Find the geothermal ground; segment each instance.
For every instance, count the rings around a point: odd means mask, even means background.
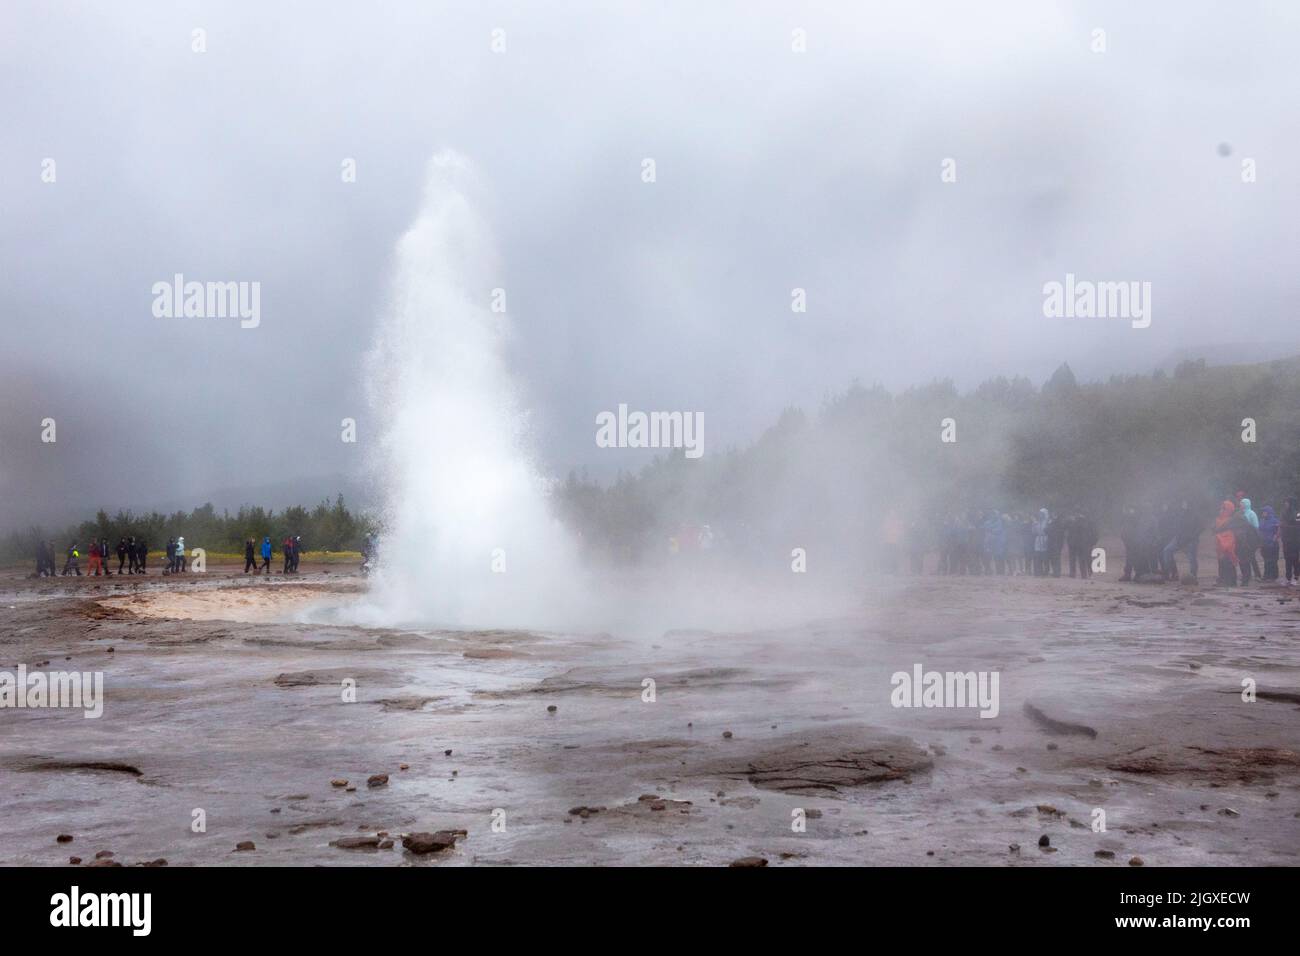
[[[247,578],[224,568],[184,577],[31,580],[15,569],[0,580],[0,669],[103,671],[106,701],[99,720],[68,710],[0,710],[0,863],[61,865],[73,859],[208,865],[723,864],[757,856],[771,864],[1046,865],[1300,864],[1300,672],[1295,655],[1300,595],[1281,587],[1223,588],[1024,578],[869,577],[833,613],[805,614],[791,574],[758,590],[793,611],[744,628],[662,630],[651,634],[382,629],[308,622],[363,596],[366,580],[344,569],[305,566],[300,577]],[[988,720],[973,709],[892,708],[890,675],[919,663],[927,670],[1000,672],[1000,712]],[[403,835],[455,831],[404,849]],[[1257,700],[1242,701],[1242,679],[1257,684]],[[344,702],[343,681],[355,680],[356,702]],[[1092,830],[1096,808],[1105,811],[1106,832]]]

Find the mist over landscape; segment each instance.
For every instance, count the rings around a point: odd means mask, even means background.
[[[710,453],[750,444],[791,405],[809,412],[856,380],[896,390],[949,378],[963,391],[999,374],[1042,383],[1065,360],[1082,381],[1176,365],[1182,358],[1259,362],[1297,352],[1289,249],[1298,196],[1283,173],[1296,149],[1296,127],[1284,122],[1295,12],[1283,4],[1189,5],[1174,34],[1162,9],[1013,3],[982,11],[943,2],[907,10],[761,4],[566,4],[543,11],[489,3],[403,6],[386,18],[354,18],[327,4],[6,8],[2,58],[4,219],[0,234],[5,345],[0,363],[0,527],[84,519],[95,510],[307,505],[338,492],[370,506],[364,460],[383,423],[366,417],[364,357],[385,306],[394,245],[418,203],[428,156],[451,146],[475,164],[500,255],[488,288],[505,288],[513,331],[508,358],[542,470],[560,479],[575,467],[604,482],[645,465],[651,452],[595,447],[593,417],[617,406],[699,410],[707,423]],[[1152,282],[1152,324],[1139,331],[1120,319],[1045,319],[1041,286],[1065,275]],[[150,287],[179,273],[193,279],[261,282],[262,322],[154,317]],[[358,419],[358,443],[338,442],[340,420]],[[59,443],[40,445],[40,421],[58,421]],[[790,54],[792,29],[806,30],[808,54]],[[1241,158],[1258,163],[1257,182],[1241,183]],[[207,52],[192,53],[190,33],[202,22]],[[806,289],[807,312],[791,312],[792,289]],[[492,52],[492,29],[505,28],[506,54]],[[1106,52],[1089,49],[1097,26],[1106,28]],[[940,181],[944,159],[955,159],[957,182]],[[644,158],[656,160],[656,182],[641,181]],[[57,181],[41,181],[44,159],[56,161]]]

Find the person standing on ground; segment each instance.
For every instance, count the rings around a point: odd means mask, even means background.
[[[1061,555],[1064,544],[1066,529],[1066,522],[1059,516],[1053,516],[1048,523],[1047,532],[1047,538],[1048,560],[1052,577],[1060,578],[1061,568]]]
[[[299,564],[301,553],[301,536],[294,536],[293,543],[293,566],[292,568],[294,573],[298,573]]]
[[[1265,504],[1261,510],[1259,526],[1260,548],[1263,558],[1263,573],[1261,581],[1276,581],[1278,577],[1278,562],[1280,538],[1280,522],[1271,506]]]
[[[1288,496],[1284,501],[1279,519],[1279,535],[1286,576],[1286,586],[1294,586],[1295,582],[1300,579],[1300,503],[1295,496]]]
[[[71,572],[75,572],[76,576],[81,576],[79,564],[79,552],[75,541],[68,547],[66,560],[62,572],[62,576],[66,576]]]
[[[121,537],[116,548],[116,552],[119,559],[119,568],[117,574],[120,575],[124,574],[123,568],[125,564],[128,550],[126,537]]]
[[[245,563],[244,573],[247,574],[251,569],[255,569],[257,564],[255,556],[254,542],[252,538],[247,538],[244,549]]]
[[[1224,500],[1214,523],[1214,528],[1219,569],[1218,583],[1223,586],[1236,586],[1237,582],[1236,568],[1237,554],[1233,521],[1236,508],[1231,500]]]
[[[169,538],[166,548],[166,560],[165,573],[170,574],[175,572],[175,565],[176,543],[174,538]]]
[[[178,573],[185,572],[188,566],[185,546],[184,541],[184,537],[178,535],[176,542],[176,552],[175,550],[176,566],[175,571]]]
[[[142,538],[136,543],[138,573],[142,574],[146,574],[146,562],[148,550],[147,542]]]
[[[1258,534],[1260,521],[1258,514],[1253,510],[1251,500],[1243,496],[1239,506],[1242,518],[1250,524],[1255,533],[1251,538],[1255,545],[1251,552],[1249,562],[1255,578],[1258,579],[1262,576],[1256,554],[1259,542]]]
[[[1038,518],[1033,522],[1034,544],[1034,576],[1046,576],[1049,570],[1048,563],[1048,530],[1051,520],[1048,508],[1040,508]]]
[[[287,574],[291,572],[293,560],[293,552],[294,542],[292,536],[286,535],[282,543],[283,561],[282,574]]]
[[[261,551],[262,563],[258,571],[265,571],[269,576],[270,572],[270,565],[272,554],[272,545],[269,536],[265,536],[261,545]]]
[[[1258,517],[1251,508],[1250,499],[1242,498],[1242,506],[1234,516],[1233,528],[1235,537],[1236,553],[1241,585],[1249,584],[1253,576],[1257,576],[1255,555],[1259,545],[1259,533],[1257,529]]]
[[[1201,525],[1189,502],[1184,500],[1175,513],[1174,537],[1164,548],[1161,565],[1167,580],[1179,581],[1176,557],[1178,551],[1183,551],[1187,554],[1191,578],[1196,578],[1198,573],[1198,563],[1197,550]]]

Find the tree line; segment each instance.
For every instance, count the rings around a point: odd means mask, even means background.
[[[687,461],[679,450],[658,457],[639,471],[603,485],[572,472],[557,491],[563,515],[579,529],[588,552],[613,560],[638,560],[704,525],[732,550],[788,557],[791,547],[819,547],[862,556],[878,548],[883,517],[894,508],[906,522],[926,524],[973,509],[1036,514],[1038,508],[1085,513],[1104,531],[1116,529],[1125,506],[1155,508],[1188,500],[1209,525],[1219,501],[1240,489],[1263,505],[1300,490],[1300,357],[1251,365],[1207,367],[1203,360],[1182,362],[1172,373],[1114,376],[1103,382],[1080,383],[1065,363],[1039,388],[1023,377],[992,379],[963,394],[947,379],[895,393],[859,382],[828,396],[814,413],[791,407],[750,445]]]
[[[210,502],[188,512],[135,514],[125,510],[112,515],[101,509],[93,519],[60,529],[34,527],[9,533],[0,542],[0,552],[6,560],[26,560],[35,555],[38,541],[52,541],[57,556],[72,542],[78,542],[84,555],[91,539],[106,538],[113,548],[122,537],[144,538],[151,550],[163,550],[168,540],[183,534],[188,545],[216,553],[241,553],[248,537],[259,543],[268,534],[278,551],[285,536],[301,535],[305,551],[358,551],[367,532],[375,528],[371,517],[349,510],[340,493],[332,502],[324,500],[311,509],[296,505],[277,512],[260,507],[243,506],[234,514],[224,509],[219,515]]]

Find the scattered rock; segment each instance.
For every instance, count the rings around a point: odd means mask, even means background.
[[[1094,856],[1101,859],[1113,859],[1115,855],[1114,851],[1102,849],[1094,851]]]
[[[553,705],[548,705],[547,710],[548,713],[554,713],[558,710],[557,706],[552,704]]]
[[[387,786],[389,778],[388,774],[381,773],[370,776],[367,780],[367,786],[370,788],[377,788]]]
[[[253,851],[256,849],[254,841],[241,841],[236,846],[234,852],[244,852]]]
[[[1228,817],[1239,817],[1240,813],[1234,809],[1226,807],[1219,810],[1217,814]]]
[[[330,781],[331,786],[337,788],[343,788],[348,786],[348,780],[343,778],[335,778]]]
[[[330,841],[330,845],[338,848],[347,849],[372,849],[379,848],[380,840],[377,836],[347,836]]]
[[[114,857],[114,852],[109,850],[100,850],[95,855],[95,859],[108,859]]]
[[[1050,838],[1046,833],[1040,836],[1038,842],[1038,846],[1042,848],[1049,847],[1050,845]]]
[[[68,843],[73,841],[74,837],[69,834],[60,834],[56,836],[56,842],[61,843]]]
[[[737,859],[730,863],[728,867],[735,868],[745,868],[766,867],[768,863],[767,859],[755,856],[750,856]]]
[[[1025,702],[1023,709],[1024,713],[1047,733],[1054,735],[1083,735],[1095,739],[1097,735],[1096,729],[1083,725],[1060,721],[1050,717],[1032,704]]]
[[[399,763],[399,770],[404,771],[409,770],[409,764],[405,763]]]
[[[452,831],[445,830],[431,833],[427,832],[412,833],[405,836],[402,841],[403,847],[414,854],[425,854],[444,851],[455,846],[458,839],[466,835],[466,831],[462,830]]]
[[[1139,856],[1133,856],[1129,861],[1129,866],[1144,866],[1144,860]]]
[[[569,809],[569,814],[573,816],[577,816],[585,819],[594,814],[602,812],[607,809],[603,806],[580,806]]]
[[[79,865],[82,861],[80,857],[74,856],[70,856],[69,861],[70,865]]]
[[[933,766],[931,758],[910,740],[863,727],[844,727],[832,733],[824,732],[815,736],[794,735],[771,742],[737,741],[741,753],[698,769],[700,773],[742,777],[758,788],[798,793],[837,792],[840,788],[904,780]]]

